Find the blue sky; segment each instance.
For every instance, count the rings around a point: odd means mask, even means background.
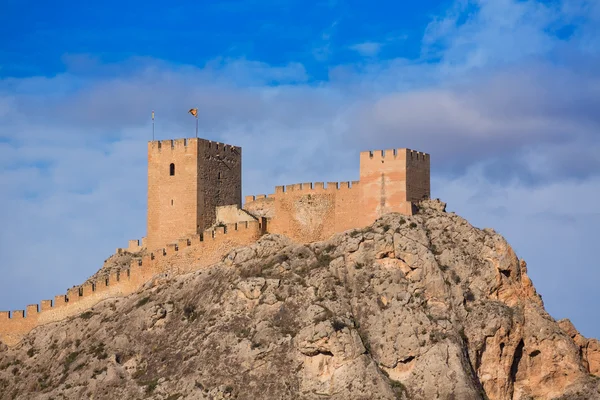
[[[146,182],[146,141],[151,137],[150,110],[155,109],[157,138],[193,136],[195,123],[186,110],[198,106],[201,136],[244,147],[243,194],[270,193],[275,185],[312,181],[357,180],[359,151],[406,146],[432,154],[432,194],[478,227],[492,227],[505,236],[528,265],[529,273],[554,318],[570,317],[584,335],[600,337],[597,248],[600,182],[600,3],[590,0],[480,0],[396,2],[323,1],[310,4],[298,1],[256,1],[182,2],[170,8],[159,2],[41,2],[5,0],[0,6],[0,268],[0,309],[16,309],[63,292],[92,275],[115,249],[145,234]]]

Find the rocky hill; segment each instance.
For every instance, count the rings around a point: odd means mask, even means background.
[[[556,322],[547,312],[527,275],[525,262],[519,259],[503,238],[490,229],[478,230],[454,213],[446,213],[442,202],[426,201],[416,216],[387,215],[366,229],[344,232],[327,241],[306,245],[295,244],[281,236],[267,235],[252,246],[232,250],[220,264],[183,276],[159,276],[134,295],[104,301],[79,317],[35,329],[15,348],[0,348],[0,399],[345,399],[600,399],[600,347],[597,340],[584,339],[567,320]]]

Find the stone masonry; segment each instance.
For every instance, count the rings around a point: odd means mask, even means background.
[[[249,245],[265,233],[281,234],[301,243],[324,240],[339,232],[368,225],[387,213],[394,212],[410,215],[414,213],[417,202],[430,197],[430,158],[428,154],[406,149],[360,152],[360,181],[346,182],[306,183],[275,187],[275,194],[248,196],[241,210],[241,148],[197,138],[148,142],[148,189],[147,236],[141,240],[130,240],[128,247],[116,251],[145,254],[132,260],[130,266],[122,271],[73,288],[51,300],[43,300],[40,305],[29,305],[26,311],[0,312],[0,341],[10,345],[18,344],[22,337],[37,326],[61,320],[78,314],[108,298],[127,295],[136,291],[143,285],[161,275],[186,273],[219,262],[233,247]]]
[[[153,141],[148,143],[148,199],[146,244],[149,249],[154,249],[178,239],[202,232],[215,223],[215,210],[217,206],[234,205],[241,206],[241,148],[207,140],[195,138],[173,140]]]

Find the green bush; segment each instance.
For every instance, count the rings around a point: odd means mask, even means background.
[[[146,304],[150,301],[150,297],[148,296],[141,299],[137,302],[136,307],[138,307],[138,308],[145,305]]]
[[[80,316],[81,319],[87,320],[91,318],[94,314],[92,311],[89,311],[82,313]]]

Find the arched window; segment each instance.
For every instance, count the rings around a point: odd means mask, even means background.
[[[175,174],[175,167],[174,163],[171,163],[170,166],[170,176],[174,176]]]

